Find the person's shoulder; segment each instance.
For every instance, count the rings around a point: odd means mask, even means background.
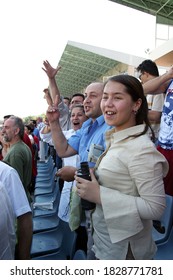
[[[18,174],[16,170],[10,165],[11,164],[7,162],[9,161],[4,161],[6,160],[0,162],[0,164],[1,173],[0,174],[0,180],[3,181],[7,179],[10,180],[12,174],[13,180],[15,176],[16,178],[16,174],[18,177]]]
[[[9,169],[14,169],[7,163],[9,162],[7,162],[3,160],[4,161],[0,161],[0,164],[1,176],[4,171],[6,172],[11,170]]]
[[[83,122],[82,126],[79,130],[85,129],[86,128],[91,125],[92,121],[90,117],[89,119],[84,122]]]
[[[172,93],[173,85],[173,79],[172,79],[168,82],[166,92],[167,92],[169,93],[170,89]]]
[[[97,120],[99,126],[103,126],[108,128],[112,128],[112,126],[110,126],[106,123],[103,115],[99,116],[96,120]]]
[[[66,138],[68,138],[72,136],[74,133],[75,135],[75,133],[74,129],[70,129],[68,130],[64,130],[63,133]]]
[[[19,141],[16,146],[17,149],[14,150],[18,151],[22,151],[20,152],[24,151],[28,151],[26,152],[31,153],[32,148],[32,144],[31,143],[31,147],[23,141]]]

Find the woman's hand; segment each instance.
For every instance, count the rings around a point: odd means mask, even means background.
[[[56,96],[54,104],[53,102],[52,105],[49,105],[47,110],[46,113],[47,118],[50,124],[56,121],[56,123],[59,119],[60,115],[60,113],[58,109],[58,96]]]
[[[100,193],[100,188],[98,183],[94,175],[93,170],[90,169],[91,179],[91,181],[89,181],[80,177],[79,178],[76,174],[75,176],[77,191],[78,195],[82,198],[89,201],[93,202],[97,204],[101,204]]]

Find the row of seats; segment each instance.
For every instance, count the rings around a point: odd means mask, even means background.
[[[71,260],[76,259],[86,259],[85,253],[81,250],[76,251],[76,232],[72,232],[68,226],[68,224],[60,220],[58,216],[58,210],[60,198],[59,180],[55,175],[57,169],[51,155],[45,155],[45,159],[42,158],[37,164],[38,174],[36,178],[33,207],[33,237],[31,249],[31,260],[63,260],[67,259]]]

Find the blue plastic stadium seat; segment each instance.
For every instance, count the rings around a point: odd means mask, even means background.
[[[50,182],[46,184],[45,183],[41,185],[40,186],[40,187],[35,188],[34,192],[34,196],[41,195],[49,194],[53,193],[56,186],[56,182],[52,181],[53,182]]]
[[[157,249],[158,249],[156,254],[154,258],[154,260],[173,260],[173,228],[172,226],[171,232],[167,241],[161,244],[157,244]]]
[[[36,257],[33,257],[32,260],[65,260],[67,259],[64,253],[60,251],[59,251],[49,254],[44,255]]]
[[[160,244],[166,242],[164,241],[168,240],[171,230],[173,222],[173,197],[168,195],[166,195],[166,207],[162,217],[160,221],[161,223],[161,227],[163,227],[164,231],[165,232],[161,233],[158,231],[153,227],[153,231],[152,233],[154,240],[157,243],[155,244]]]
[[[43,168],[48,166],[54,163],[52,156],[49,155],[44,161],[42,161],[38,160],[37,162],[37,166],[38,168],[42,168],[43,166]]]
[[[33,217],[41,216],[45,216],[47,215],[51,216],[58,213],[59,202],[60,200],[60,196],[57,196],[54,202],[52,202],[48,201],[48,204],[53,207],[52,208],[50,207],[45,207],[44,204],[44,202],[42,206],[40,204],[39,208],[38,206],[34,208],[33,209]]]
[[[39,232],[46,231],[50,230],[55,229],[59,226],[59,222],[60,220],[58,216],[56,215],[58,214],[55,214],[51,216],[41,216],[33,217],[33,233],[37,233]]]
[[[52,230],[41,232],[33,234],[32,244],[31,249],[31,253],[30,251],[31,258],[39,256],[57,252],[60,251],[61,245],[62,247],[63,234],[60,224],[58,227]]]
[[[34,196],[45,194],[49,194],[53,193],[54,189],[58,186],[57,185],[59,186],[59,181],[55,181],[54,175],[50,180],[49,182],[36,183],[34,192]]]
[[[87,258],[86,254],[83,250],[79,249],[75,252],[73,259],[74,260],[86,260]]]
[[[36,185],[43,182],[49,182],[52,177],[55,177],[55,172],[56,174],[57,169],[58,168],[54,167],[50,170],[44,170],[44,172],[40,172],[40,174],[37,170],[38,173],[36,177],[35,184],[36,182]]]
[[[60,200],[60,195],[59,184],[57,183],[56,182],[54,188],[53,192],[47,194],[45,193],[41,193],[39,196],[39,194],[34,196],[34,203],[41,202],[47,202],[51,201],[54,202],[58,196]]]

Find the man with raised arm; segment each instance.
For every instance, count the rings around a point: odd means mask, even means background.
[[[105,147],[104,135],[106,130],[111,128],[105,123],[104,118],[101,111],[100,104],[102,98],[103,92],[103,83],[98,82],[94,82],[87,86],[85,93],[85,99],[83,104],[86,115],[89,119],[83,123],[82,128],[77,131],[75,135],[71,136],[67,141],[62,131],[59,121],[60,113],[58,109],[59,97],[59,93],[58,88],[55,81],[53,83],[52,79],[50,84],[49,82],[50,90],[55,98],[53,103],[48,108],[46,114],[50,124],[52,136],[53,141],[57,152],[60,157],[68,157],[77,154],[80,156],[80,161],[88,161],[91,168],[95,166],[95,157],[92,153],[90,148],[92,148],[94,154],[94,147],[97,147],[97,151],[100,151],[100,155],[104,151]],[[69,181],[73,181],[76,169],[77,168],[71,167],[67,167],[67,170],[62,175],[60,171],[59,176],[63,176],[62,180]],[[87,228],[88,234],[88,253],[87,255],[88,259],[94,259],[94,256],[91,250],[91,245],[92,240],[90,239],[91,235],[91,226],[89,217],[88,213],[85,214],[88,215],[88,223],[89,228]],[[46,72],[49,78],[49,70],[48,67]],[[51,88],[52,83],[53,87]]]
[[[166,93],[165,98],[162,114],[161,118],[159,135],[158,138],[158,150],[164,155],[167,160],[169,164],[169,171],[167,175],[164,179],[164,183],[165,189],[166,194],[171,195],[173,196],[173,67],[171,67],[166,73],[160,76],[148,81],[142,85],[144,89],[145,94],[149,94]]]

